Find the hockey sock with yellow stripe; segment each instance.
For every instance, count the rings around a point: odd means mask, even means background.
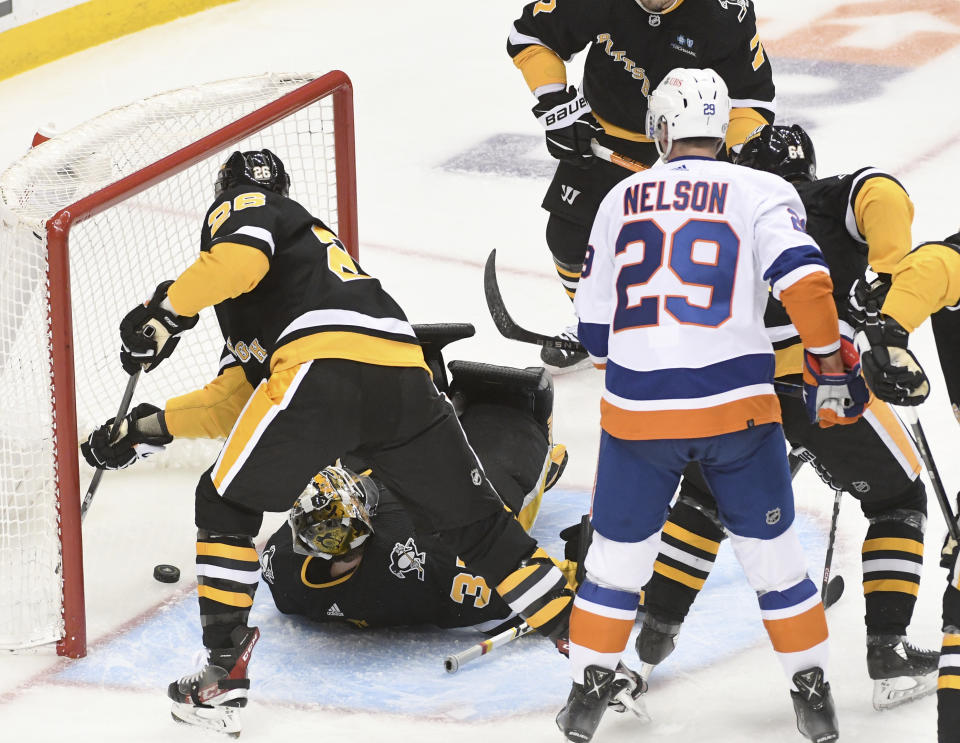
[[[713,567],[724,532],[710,517],[683,500],[678,500],[662,530],[660,551],[654,564],[654,574],[645,588],[644,599],[645,607],[659,619],[682,623]]]
[[[541,548],[537,547],[531,555],[521,560],[520,565],[496,586],[496,590],[507,604],[515,611],[522,616],[529,626],[554,641],[565,638],[568,632],[570,611],[574,594],[558,564]]]
[[[558,276],[569,299],[573,301],[577,289],[581,274],[582,265],[563,262],[554,257],[553,259]]]
[[[795,672],[817,666],[826,673],[828,657],[828,632],[824,608],[820,599],[818,587],[807,577],[797,584],[783,591],[768,591],[760,594],[758,598],[764,625],[777,655],[791,684]]]
[[[250,537],[240,536],[214,535],[201,531],[198,535],[196,549],[196,564],[199,602],[204,646],[210,648],[231,647],[230,633],[238,626],[246,625],[259,579],[259,564],[257,552]]]
[[[583,670],[589,665],[597,665],[607,668],[615,669],[629,640],[630,633],[634,625],[640,596],[636,593],[598,585],[588,578],[579,586],[570,618],[570,654],[572,678],[576,681],[582,679]]]
[[[938,743],[956,743],[960,738],[960,629],[950,626],[944,634],[939,663],[939,672],[937,696],[938,718]]]
[[[871,520],[862,549],[863,587],[866,604],[867,633],[904,635],[911,619],[918,592],[923,559],[923,515],[914,511],[897,511]]]

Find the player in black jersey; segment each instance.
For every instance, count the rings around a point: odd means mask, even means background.
[[[468,570],[458,556],[425,548],[407,508],[387,487],[377,481],[375,470],[362,488],[363,501],[369,505],[371,491],[377,494],[375,507],[366,515],[361,507],[350,516],[329,486],[338,482],[336,471],[314,479],[298,500],[288,524],[277,530],[261,553],[262,573],[281,612],[306,616],[317,621],[347,621],[363,628],[429,624],[441,627],[479,626],[490,630],[512,615],[510,607],[478,576]],[[536,516],[543,492],[556,484],[566,458],[562,445],[551,447],[552,380],[542,367],[524,370],[461,361],[450,363],[453,375],[448,392],[460,415],[461,424],[498,492],[528,531]],[[364,463],[354,458],[344,458],[352,471],[363,471]],[[347,487],[344,500],[357,500]]]
[[[916,360],[906,349],[909,334],[930,317],[943,373],[954,412],[960,421],[960,275],[960,231],[941,240],[922,243],[895,266],[890,276],[867,282],[856,291],[859,308],[866,310],[871,302],[880,310],[877,332],[870,340],[872,347],[864,355],[874,355],[876,362],[874,383],[877,396],[887,396],[899,404],[913,405],[925,398],[929,387],[926,377]],[[941,565],[949,570],[948,581],[942,600],[943,637],[939,664],[938,695],[938,743],[960,743],[960,565],[957,542],[948,534],[941,555]],[[960,503],[959,496],[952,511],[955,519]],[[877,357],[878,346],[883,350]]]
[[[128,373],[153,369],[170,354],[181,333],[193,326],[201,309],[214,306],[225,342],[218,377],[203,389],[168,401],[163,411],[147,403],[134,407],[111,438],[108,423],[93,432],[83,446],[84,457],[94,466],[120,468],[177,437],[226,437],[220,456],[199,481],[196,493],[198,595],[207,663],[202,670],[169,685],[176,719],[227,732],[239,732],[238,708],[245,706],[249,684],[245,670],[259,631],[246,625],[259,577],[258,556],[253,544],[265,511],[286,511],[318,469],[350,453],[362,458],[409,510],[425,545],[456,554],[534,628],[554,640],[564,638],[573,594],[560,568],[525,531],[494,490],[463,433],[452,406],[435,388],[419,341],[399,306],[358,263],[328,227],[287,196],[290,180],[280,160],[271,151],[233,152],[219,172],[214,200],[203,221],[199,257],[174,281],[161,282],[151,298],[128,313],[121,323],[121,361]]]
[[[850,425],[821,428],[808,422],[802,401],[789,393],[800,380],[802,346],[780,302],[770,298],[764,318],[776,352],[776,377],[781,383],[779,396],[786,439],[832,488],[846,491],[856,498],[869,523],[862,550],[868,673],[874,681],[873,705],[880,710],[932,692],[936,686],[937,654],[916,648],[904,640],[921,580],[927,494],[919,477],[920,459],[903,425],[884,402],[874,399],[860,420]],[[816,162],[812,141],[800,126],[766,126],[749,138],[738,155],[738,163],[778,174],[794,183],[806,210],[806,228],[822,250],[835,284],[834,295],[843,332],[853,337],[847,297],[852,284],[869,265],[877,272],[890,272],[909,250],[913,207],[904,189],[893,177],[874,168],[862,168],[848,175],[816,179]],[[681,487],[680,495],[663,530],[663,547],[645,594],[646,615],[637,648],[643,662],[655,665],[673,649],[673,641],[692,603],[709,574],[724,535],[708,485],[698,471],[690,469]]]
[[[631,171],[593,155],[590,140],[648,166],[659,158],[651,133],[645,130],[647,97],[671,68],[713,68],[728,86],[732,107],[726,147],[736,149],[757,126],[774,121],[775,93],[770,64],[757,31],[754,10],[749,0],[539,0],[527,4],[509,33],[507,50],[538,101],[532,111],[546,130],[546,147],[560,162],[541,206],[550,213],[546,229],[546,240],[562,285],[572,301],[577,286],[593,220],[601,199]],[[543,348],[542,361],[558,369],[586,365],[586,354]],[[568,86],[564,62],[588,47],[581,90]],[[565,331],[566,337],[575,338],[575,328]]]

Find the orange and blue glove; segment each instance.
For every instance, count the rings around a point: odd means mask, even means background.
[[[803,397],[810,421],[818,423],[822,429],[835,425],[846,425],[854,423],[862,416],[865,406],[869,399],[869,391],[862,376],[859,353],[850,341],[842,338],[840,351],[844,366],[844,373],[828,373],[821,371],[820,358],[806,351],[803,373]]]

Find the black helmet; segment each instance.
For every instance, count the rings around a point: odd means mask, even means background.
[[[252,184],[284,196],[289,195],[290,179],[280,159],[268,149],[243,152],[237,151],[232,153],[219,170],[215,186],[215,196],[218,197],[226,190],[240,184]]]
[[[765,125],[757,129],[747,138],[735,160],[737,164],[777,174],[787,180],[816,180],[816,158],[813,143],[809,136],[799,124],[788,126]]]

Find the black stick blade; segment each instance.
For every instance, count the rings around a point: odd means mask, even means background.
[[[491,316],[499,332],[505,337],[512,340],[571,351],[584,351],[583,347],[579,342],[553,336],[533,332],[523,328],[516,323],[510,315],[505,306],[496,277],[496,249],[493,249],[487,259],[484,271],[484,289],[487,306]]]

